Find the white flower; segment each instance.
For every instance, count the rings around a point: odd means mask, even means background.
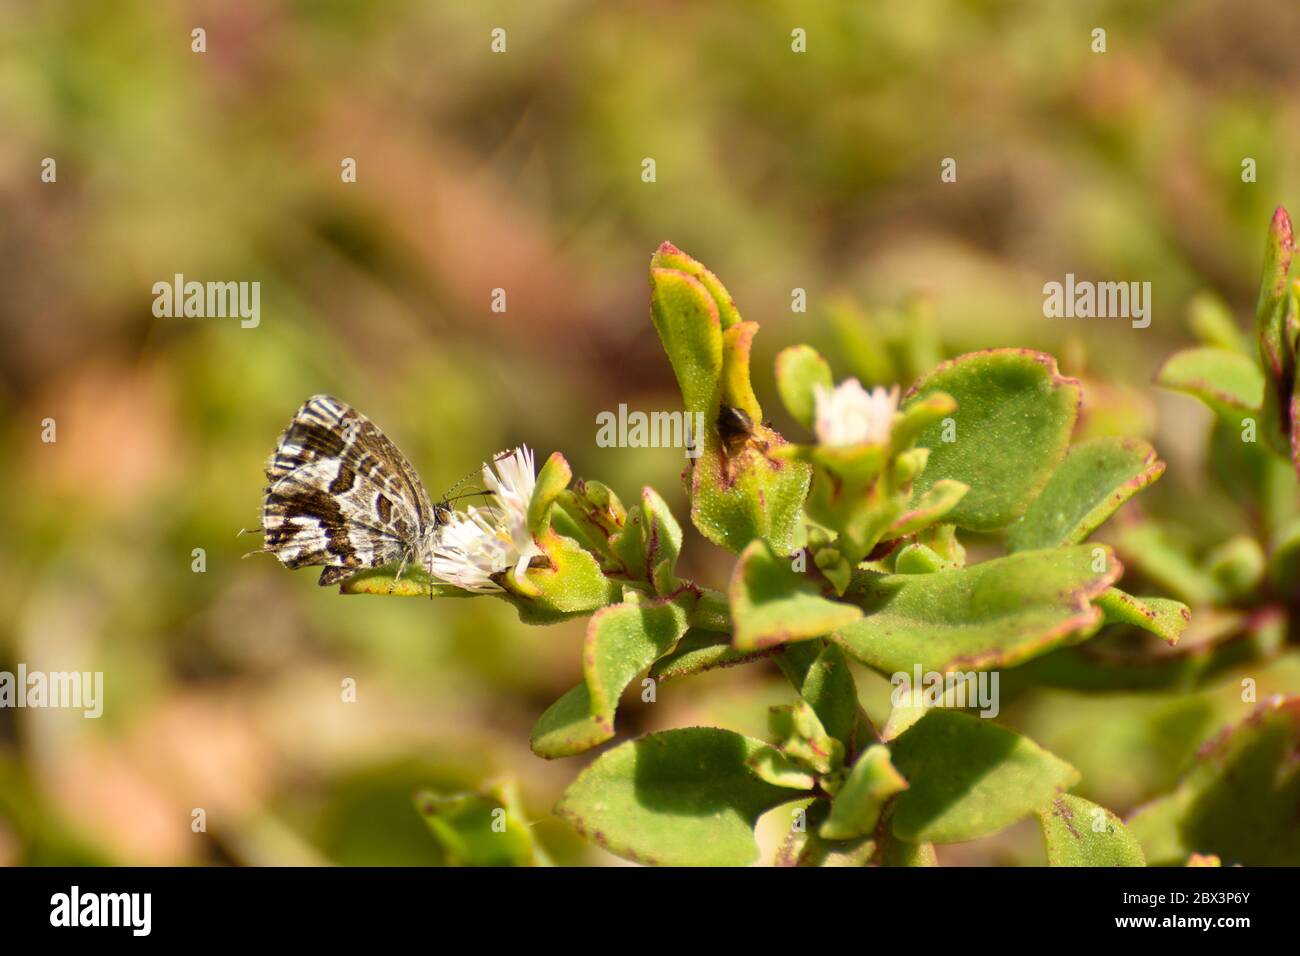
[[[491,576],[512,566],[512,537],[504,533],[499,513],[492,507],[479,509],[471,506],[464,512],[452,511],[436,528],[425,561],[432,575],[466,590],[478,592],[493,592],[502,590]]]
[[[899,389],[896,385],[889,389],[877,387],[868,393],[856,378],[849,378],[833,389],[814,384],[815,418],[815,430],[820,444],[829,447],[839,447],[863,444],[880,444],[888,440],[899,401]]]
[[[533,453],[525,445],[501,455],[483,467],[483,482],[494,497],[494,504],[483,508],[469,507],[465,512],[452,512],[436,527],[425,562],[435,577],[470,591],[483,592],[501,591],[501,587],[492,579],[494,575],[511,568],[517,581],[521,580],[532,558],[542,553],[528,530],[527,515],[536,480]]]

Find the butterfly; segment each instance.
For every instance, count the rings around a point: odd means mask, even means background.
[[[427,563],[436,529],[451,511],[446,499],[435,506],[411,463],[375,424],[351,406],[325,394],[306,399],[282,434],[266,466],[267,485],[262,512],[263,551],[271,553],[288,569],[323,565],[319,585],[333,585],[362,570],[397,563],[399,577],[409,562]]]

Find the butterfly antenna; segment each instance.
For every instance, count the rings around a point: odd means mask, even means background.
[[[476,490],[468,491],[462,494],[451,496],[446,496],[441,500],[445,503],[448,503],[474,497],[481,496],[490,497],[494,496],[494,492],[485,489],[481,490]]]
[[[454,483],[444,494],[442,500],[445,502],[455,500],[454,493],[460,489],[468,481],[478,473],[477,469],[469,473]]]
[[[440,503],[444,505],[468,497],[480,495],[491,495],[492,493],[485,490],[468,492],[460,495],[456,494],[467,482],[481,474],[483,469],[481,466],[457,481],[445,492]]]

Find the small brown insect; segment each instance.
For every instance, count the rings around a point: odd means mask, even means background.
[[[735,456],[754,435],[754,427],[752,419],[743,409],[725,405],[721,406],[716,425],[721,439],[728,456]]]

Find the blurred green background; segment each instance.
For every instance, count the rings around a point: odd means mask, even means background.
[[[726,282],[746,318],[760,322],[754,380],[775,414],[771,359],[782,346],[808,340],[831,356],[837,375],[906,383],[915,368],[886,359],[878,338],[905,297],[922,296],[933,325],[901,330],[950,354],[1005,344],[1050,349],[1087,382],[1084,426],[1147,435],[1171,466],[1147,505],[1189,515],[1190,533],[1214,542],[1242,521],[1207,485],[1201,468],[1209,413],[1148,386],[1158,362],[1188,338],[1185,306],[1198,289],[1214,288],[1244,323],[1253,306],[1265,228],[1274,205],[1300,197],[1299,8],[1292,0],[1158,0],[1066,3],[929,0],[871,4],[822,0],[347,2],[335,0],[49,3],[0,5],[0,576],[0,669],[104,670],[106,711],[98,722],[59,710],[0,710],[0,863],[437,863],[442,853],[411,806],[417,788],[446,792],[515,776],[539,838],[559,863],[617,863],[548,815],[582,760],[548,764],[528,752],[528,731],[541,710],[578,680],[582,623],[528,630],[503,602],[345,599],[263,556],[240,560],[255,545],[264,460],[304,397],[327,391],[361,408],[401,446],[436,495],[498,450],[522,441],[631,497],[652,483],[685,519],[679,451],[597,448],[595,417],[601,410],[675,408],[676,388],[647,314],[646,262],[665,238],[706,263]],[[1202,689],[1140,695],[1020,694],[1001,717],[1083,769],[1081,793],[1122,813],[1171,785],[1201,739],[1245,709],[1231,675]],[[762,736],[766,706],[789,695],[766,663],[666,685],[653,706],[631,701],[621,732],[710,722]],[[1153,324],[1043,318],[1042,285],[1065,276],[1153,283]],[[151,286],[179,272],[189,279],[261,281],[261,321],[153,318]],[[1042,862],[1033,824],[939,853],[947,864]],[[692,532],[683,573],[720,587],[731,560]],[[1286,654],[1260,671],[1260,693],[1300,688],[1300,667]],[[886,712],[888,684],[863,675],[863,700],[874,717]],[[791,313],[792,288],[807,290],[809,312]],[[342,158],[356,158],[358,182],[340,182]],[[944,157],[957,159],[957,183],[939,181]],[[339,700],[343,678],[357,679],[357,703]],[[807,30],[807,54],[790,51],[793,28]],[[1107,29],[1107,53],[1091,53],[1093,28]],[[1242,158],[1257,160],[1258,182],[1241,182]],[[57,183],[40,181],[43,158],[57,159]],[[207,53],[190,52],[193,28],[206,29]],[[492,28],[506,29],[507,52],[490,51]],[[492,289],[506,289],[507,312],[490,311]],[[40,441],[44,418],[57,420],[57,442]],[[205,808],[207,832],[191,832],[191,811]],[[206,549],[206,573],[192,572],[192,548]],[[657,182],[641,181],[645,157],[656,160]]]

